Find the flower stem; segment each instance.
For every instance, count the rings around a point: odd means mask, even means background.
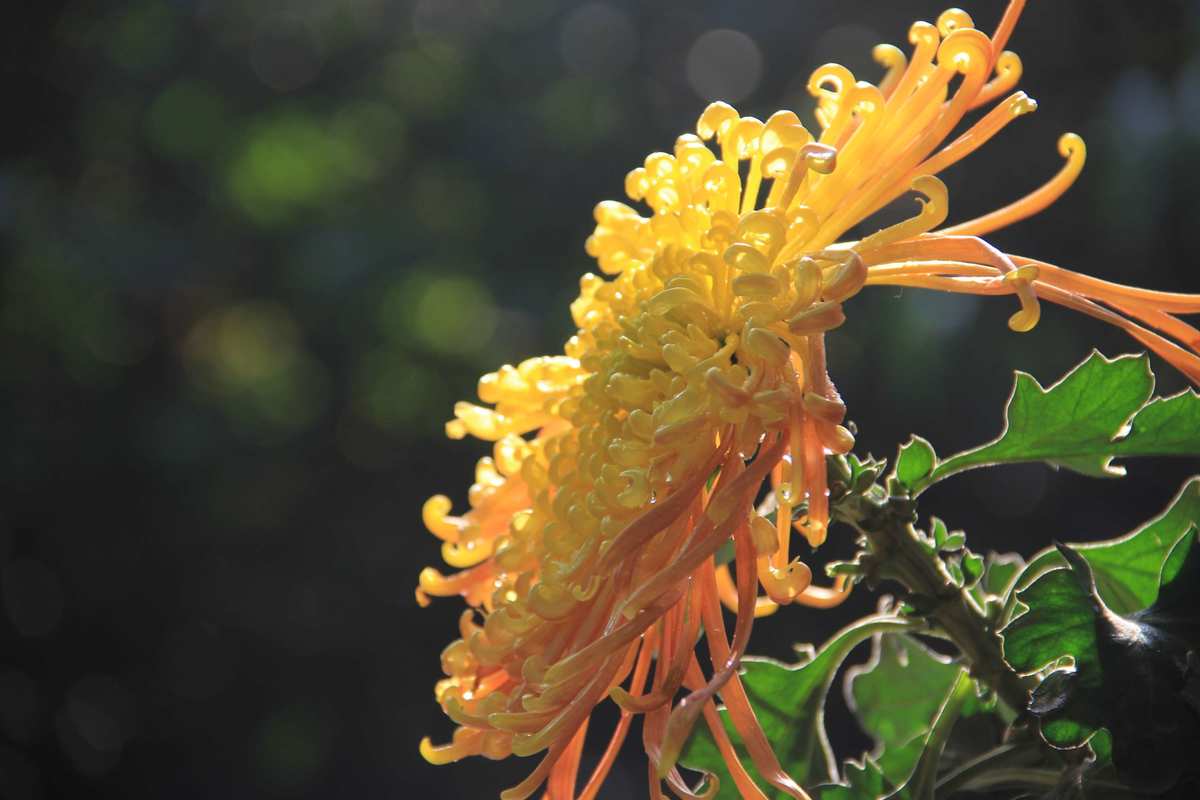
[[[917,613],[938,627],[960,651],[971,675],[984,683],[1018,713],[1025,710],[1035,679],[1019,676],[1003,661],[1000,638],[994,626],[968,591],[957,584],[942,561],[913,526],[915,513],[912,501],[906,497],[890,497],[877,485],[863,493],[848,493],[838,498],[834,505],[836,518],[852,525],[863,535],[865,548],[859,557],[867,581],[872,584],[890,578],[908,589],[910,603],[917,608]]]

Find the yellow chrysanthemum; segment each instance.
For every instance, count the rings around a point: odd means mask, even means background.
[[[878,86],[859,81],[842,65],[823,65],[809,79],[821,132],[814,137],[789,110],[759,122],[720,102],[709,106],[671,153],[654,153],[626,179],[627,194],[653,211],[648,217],[619,202],[601,202],[587,249],[610,279],[587,274],[571,310],[578,329],[561,356],[532,359],[485,376],[478,387],[483,406],[460,402],[446,432],[495,442],[494,456],[480,460],[466,513],[455,518],[442,495],[427,501],[423,517],[457,575],[423,570],[417,599],[460,594],[468,601],[458,640],[445,649],[437,699],[458,728],[448,746],[420,745],[425,758],[439,764],[470,756],[546,755],[527,780],[501,796],[527,798],[547,779],[549,798],[575,798],[577,772],[591,709],[609,696],[623,709],[610,745],[579,798],[595,798],[635,714],[644,714],[644,746],[652,761],[650,795],[661,796],[660,779],[682,796],[694,796],[673,762],[697,717],[705,716],[743,797],[764,797],[737,759],[712,701],[718,693],[761,776],[795,798],[808,796],[781,768],[754,717],[737,673],[754,618],[791,602],[826,608],[844,599],[844,586],[816,587],[809,567],[789,555],[793,529],[817,547],[828,524],[825,456],[850,450],[854,438],[841,423],[846,410],[826,371],[823,333],[843,323],[843,304],[867,285],[886,284],[1018,297],[1020,307],[1009,326],[1025,332],[1037,324],[1042,298],[1118,325],[1200,383],[1199,333],[1172,315],[1200,311],[1200,298],[1123,287],[999,251],[977,237],[1043,210],[1067,189],[1082,169],[1086,148],[1073,133],[1059,141],[1067,165],[1045,187],[994,213],[946,228],[947,190],[936,176],[1037,104],[1020,91],[1009,95],[949,144],[942,143],[967,113],[1012,91],[1022,70],[1017,55],[1003,50],[1025,3],[1012,0],[992,38],[975,29],[968,14],[955,8],[910,29],[911,61],[891,45],[874,51],[887,72]],[[924,197],[917,216],[857,241],[839,241],[848,229],[911,190]],[[773,524],[753,504],[767,478],[778,510]],[[714,552],[732,539],[737,574],[714,564]],[[713,662],[706,676],[693,651],[702,629]],[[721,600],[738,612],[732,640],[721,615]],[[1138,322],[1185,342],[1181,348]],[[692,693],[676,704],[681,686]]]

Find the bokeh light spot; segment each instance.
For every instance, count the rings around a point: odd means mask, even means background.
[[[324,406],[328,380],[320,363],[302,347],[296,323],[285,310],[276,305],[251,303],[215,310],[200,320],[189,333],[185,342],[185,355],[191,378],[200,388],[223,408],[227,415],[249,433],[267,435],[294,432],[311,425]]]
[[[235,203],[253,220],[265,224],[285,221],[300,210],[331,201],[346,188],[375,174],[371,159],[365,155],[355,141],[336,135],[310,116],[290,113],[252,126],[229,168],[228,185]]]
[[[414,342],[427,351],[449,355],[473,354],[490,345],[490,338],[495,331],[498,313],[491,294],[483,284],[470,277],[420,270],[385,290],[378,305],[377,324],[383,335],[397,345],[410,345]]]
[[[745,33],[728,29],[715,29],[702,34],[691,46],[686,59],[686,70],[689,83],[698,96],[707,101],[719,100],[738,102],[752,93],[759,84],[763,69],[763,56],[757,44]]]
[[[487,345],[495,329],[496,314],[491,295],[481,283],[465,277],[449,277],[434,279],[420,295],[414,318],[415,333],[433,350],[449,353],[466,353],[478,351]]]

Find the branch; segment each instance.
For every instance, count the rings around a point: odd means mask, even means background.
[[[867,580],[872,583],[887,579],[894,580],[906,588],[918,613],[940,628],[960,651],[972,675],[987,685],[1017,713],[1024,712],[1036,680],[1018,675],[1004,661],[1001,654],[1001,641],[994,626],[967,590],[957,585],[940,557],[929,552],[913,523],[916,518],[914,501],[905,496],[891,496],[877,484],[861,492],[844,490],[845,484],[836,484],[831,490],[844,489],[832,504],[835,518],[851,525],[862,535],[864,548],[858,559]]]

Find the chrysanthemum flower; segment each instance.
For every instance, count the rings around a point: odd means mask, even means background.
[[[643,715],[651,797],[660,797],[662,779],[682,797],[694,794],[673,763],[695,720],[704,716],[744,797],[764,797],[736,756],[713,702],[718,694],[758,771],[774,787],[798,798],[807,795],[781,768],[755,719],[737,672],[755,617],[792,603],[828,608],[845,598],[843,585],[816,586],[809,567],[791,556],[793,531],[815,548],[825,539],[829,519],[825,456],[850,450],[854,437],[841,425],[846,410],[827,373],[823,334],[844,322],[843,305],[867,285],[884,284],[1016,297],[1020,307],[1008,324],[1018,332],[1034,328],[1044,299],[1113,323],[1200,383],[1200,333],[1174,315],[1200,311],[1200,297],[1128,288],[997,250],[979,236],[1039,212],[1066,191],[1083,167],[1085,144],[1072,133],[1058,142],[1067,165],[1043,187],[995,213],[947,227],[948,192],[936,174],[975,150],[1036,103],[1014,87],[1022,69],[1017,55],[1003,50],[1025,2],[1013,0],[990,39],[956,8],[910,28],[911,59],[887,44],[874,51],[887,73],[875,86],[833,63],[817,69],[807,85],[818,101],[816,135],[787,110],[762,122],[715,102],[668,153],[654,153],[625,180],[628,195],[651,210],[648,217],[619,202],[601,202],[587,249],[609,279],[587,274],[571,310],[578,329],[561,356],[537,358],[483,376],[479,404],[459,403],[446,432],[495,442],[494,456],[480,460],[466,513],[450,517],[450,501],[439,495],[425,503],[424,520],[456,574],[422,571],[417,597],[462,595],[468,603],[457,640],[444,650],[436,698],[457,727],[450,745],[420,744],[426,759],[441,764],[475,754],[498,758],[546,753],[529,778],[501,796],[527,798],[547,781],[549,798],[576,797],[578,768],[592,708],[609,697],[623,710],[609,747],[578,797],[595,798],[636,713]],[[912,190],[923,197],[917,216],[856,241],[841,240],[850,228]],[[944,143],[970,111],[995,103],[966,131]],[[733,540],[736,569],[715,565],[716,550]],[[769,479],[774,522],[754,505]],[[702,631],[713,663],[706,669],[693,652]],[[737,612],[732,638],[726,630],[721,601]]]

